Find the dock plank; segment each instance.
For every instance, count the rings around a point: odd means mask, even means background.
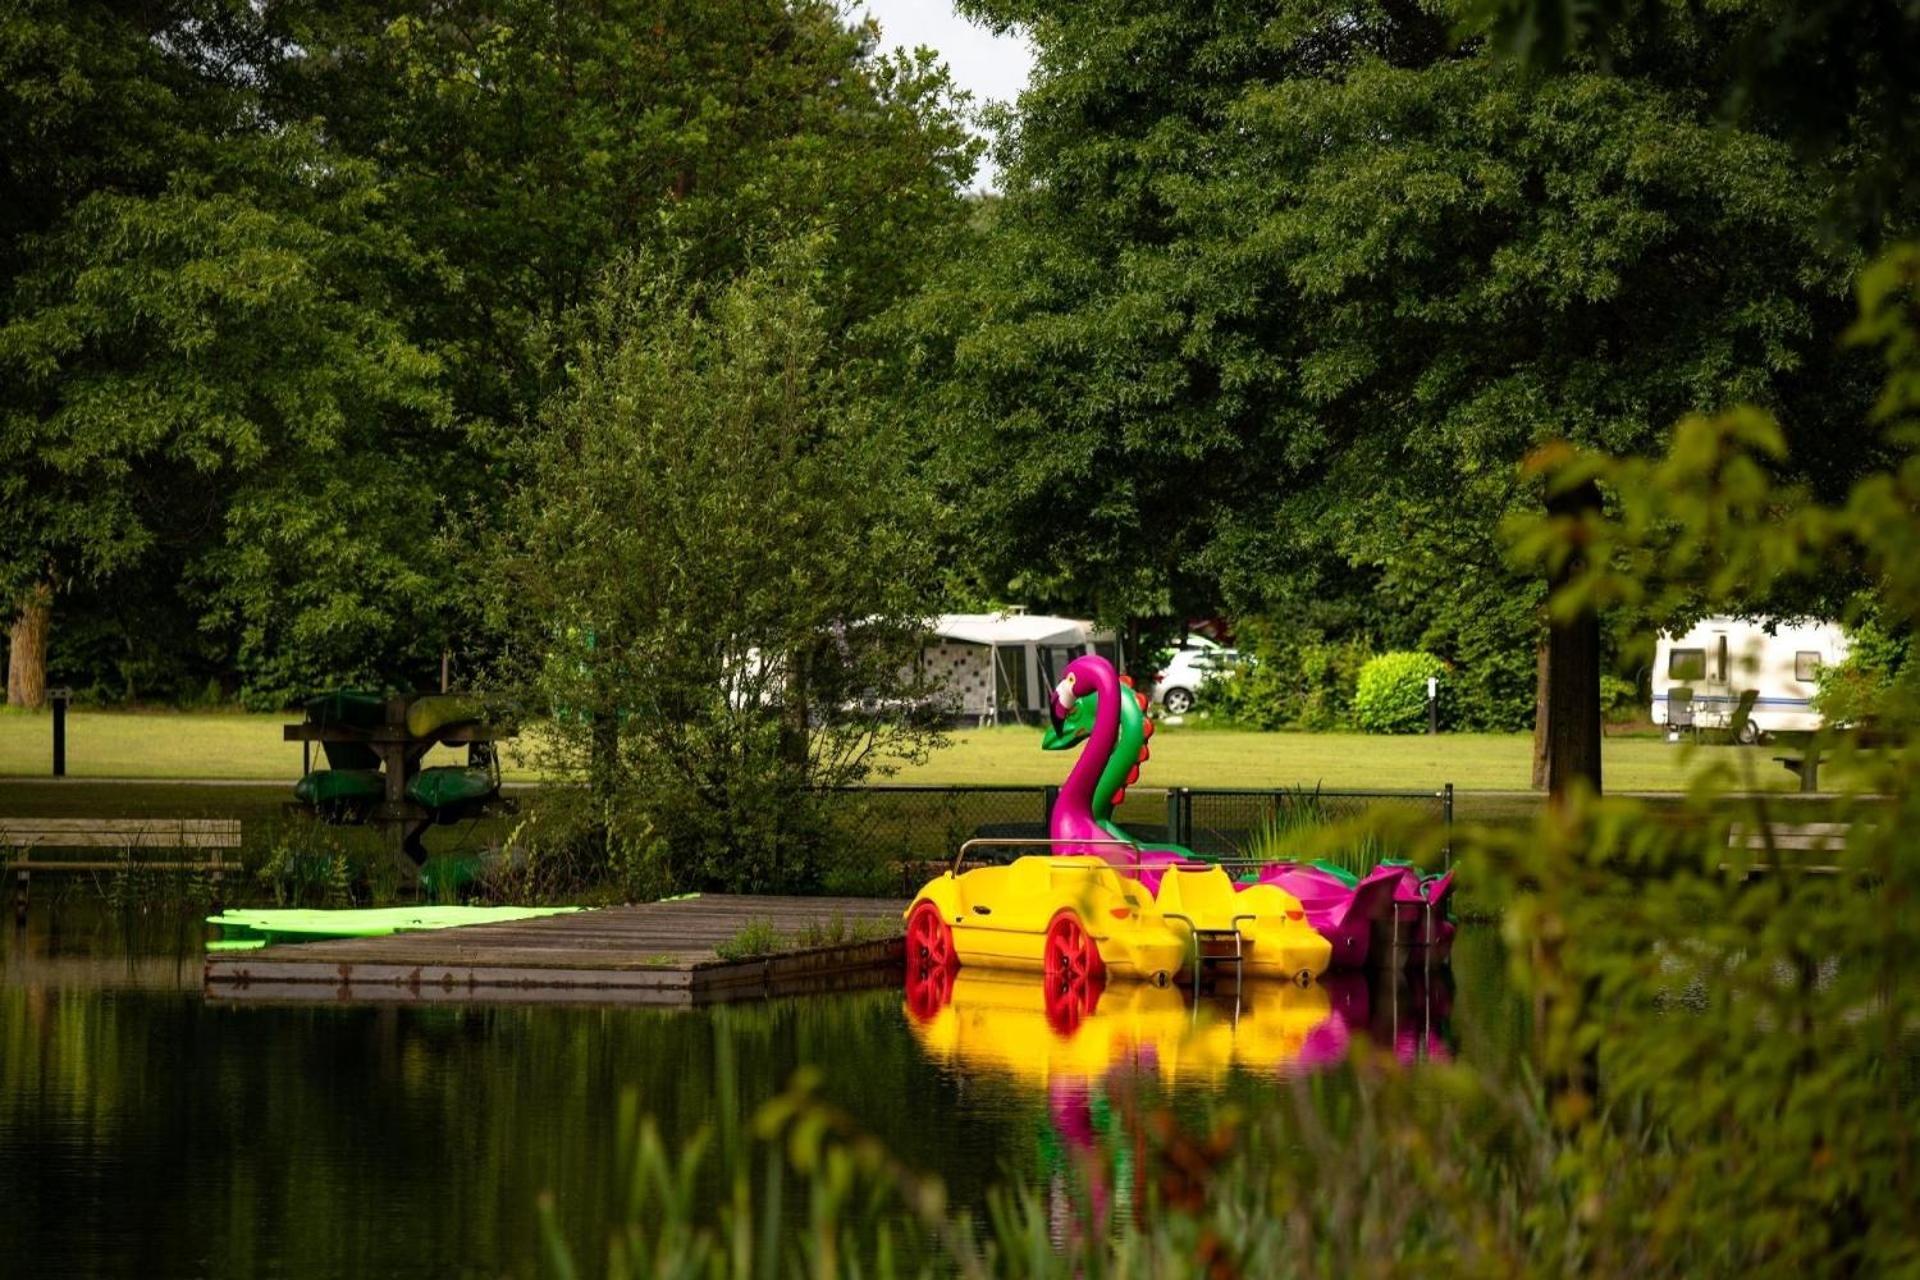
[[[754,921],[764,921],[789,938],[812,925],[900,922],[906,901],[848,898],[706,895],[696,898],[609,908],[572,914],[370,938],[327,940],[208,955],[203,982],[210,996],[244,1000],[303,999],[401,1001],[609,1001],[656,1004],[692,1004],[865,985],[890,979],[902,963],[903,943],[896,937],[797,949],[741,961],[721,961],[713,950]]]

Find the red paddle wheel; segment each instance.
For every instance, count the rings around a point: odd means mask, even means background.
[[[1044,942],[1044,979],[1045,1009],[1050,1025],[1061,1034],[1071,1034],[1085,1017],[1093,1012],[1104,984],[1105,968],[1097,946],[1073,910],[1064,908],[1051,920]]]
[[[909,966],[905,979],[904,997],[909,1016],[923,1023],[930,1020],[951,1002],[957,969],[949,966],[921,971]]]
[[[934,902],[923,899],[910,913],[906,928],[905,996],[910,1014],[924,1020],[933,1016],[951,1000],[954,977],[958,967],[951,928]]]
[[[909,916],[906,928],[906,956],[909,976],[958,968],[951,927],[945,920],[937,904],[929,900],[923,900],[915,906]]]

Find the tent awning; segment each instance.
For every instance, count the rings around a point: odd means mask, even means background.
[[[935,618],[934,633],[941,638],[966,643],[1001,646],[1033,644],[1048,645],[1085,645],[1093,634],[1090,624],[1072,619],[1041,615],[1013,614],[949,614]]]

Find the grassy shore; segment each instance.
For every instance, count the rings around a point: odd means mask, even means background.
[[[1141,786],[1428,788],[1451,782],[1460,790],[1525,790],[1529,785],[1530,741],[1526,734],[1448,734],[1437,737],[1389,737],[1355,734],[1254,733],[1170,725],[1156,734]],[[300,775],[301,745],[280,740],[284,715],[80,712],[68,716],[68,773],[75,778],[250,780],[292,782]],[[1792,790],[1798,781],[1772,758],[1781,748],[1676,747],[1654,737],[1617,737],[1605,741],[1604,764],[1608,788],[1620,791],[1683,790],[1690,777],[1705,767],[1730,766],[1755,789]],[[1016,727],[956,732],[949,746],[922,765],[903,768],[889,781],[947,785],[999,783],[1033,785],[1059,781],[1069,765],[1067,756],[1041,751],[1035,729]],[[0,777],[45,777],[50,769],[51,718],[48,714],[0,713]],[[507,775],[513,781],[536,781],[533,772],[509,753]],[[464,757],[442,750],[428,763],[455,763]]]

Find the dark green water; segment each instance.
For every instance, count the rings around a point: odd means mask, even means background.
[[[0,959],[0,1274],[183,1276],[521,1275],[539,1271],[536,1195],[551,1190],[570,1236],[598,1255],[620,1177],[612,1118],[623,1089],[636,1089],[670,1141],[748,1115],[805,1063],[823,1071],[821,1090],[914,1165],[940,1173],[963,1205],[1005,1176],[1044,1177],[1074,1122],[1072,1087],[1099,1080],[1091,1034],[1117,1034],[1130,1007],[1103,996],[1104,1021],[1062,1038],[1029,1015],[973,1014],[973,1028],[1015,1027],[1018,1051],[1054,1064],[1022,1072],[913,1021],[898,991],[886,990],[685,1012],[538,1007],[231,1006],[201,998],[199,936],[189,923],[130,923],[70,901],[37,910],[26,931],[7,930]],[[1447,1053],[1495,1067],[1515,1061],[1528,1037],[1524,1010],[1508,989],[1497,937],[1487,928],[1463,932],[1450,985],[1425,998],[1372,990],[1341,1029],[1414,1055]],[[1203,1052],[1174,1043],[1166,1010],[1125,1023],[1133,1067],[1160,1075],[1177,1100],[1225,1094],[1254,1106],[1305,1067],[1299,1037],[1275,1036],[1275,1004],[1213,1002],[1195,1011],[1214,1048]]]

